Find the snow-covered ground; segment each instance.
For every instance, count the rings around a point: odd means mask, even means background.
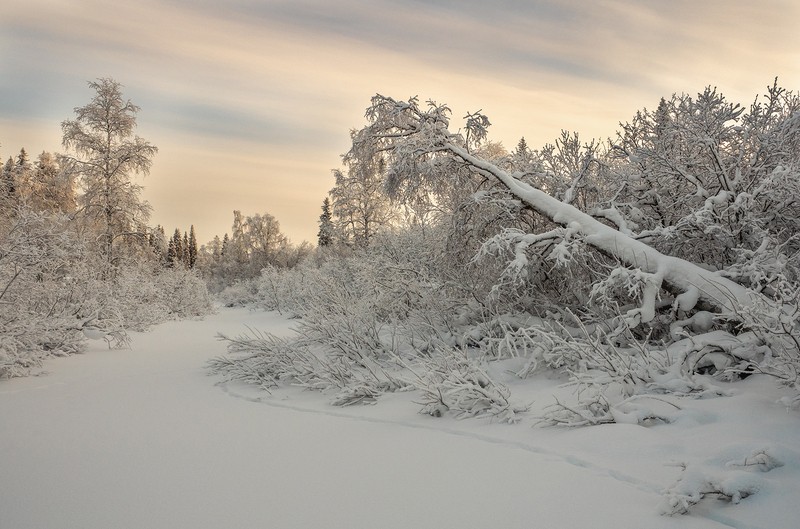
[[[685,401],[673,424],[646,427],[622,424],[567,430],[423,416],[410,393],[385,395],[376,406],[332,408],[320,394],[291,389],[272,394],[236,384],[217,385],[204,369],[205,360],[224,353],[226,345],[214,339],[218,331],[234,335],[250,327],[273,332],[289,332],[291,323],[274,314],[225,309],[203,321],[165,323],[149,333],[132,335],[132,349],[109,351],[99,341],[85,355],[49,361],[42,376],[0,381],[0,529],[243,528],[615,528],[741,528],[792,529],[800,526],[800,413],[775,404],[780,395],[770,380],[752,378],[729,387],[732,397]],[[755,493],[736,504],[708,496],[686,516],[660,516],[664,490],[674,486],[682,472],[680,462],[688,468],[675,491],[696,489],[706,481]],[[558,382],[541,378],[523,383],[536,411],[550,402]],[[762,461],[783,464],[768,471]]]

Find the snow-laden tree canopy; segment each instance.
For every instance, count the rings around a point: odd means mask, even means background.
[[[682,258],[665,254],[643,241],[644,237],[629,228],[612,225],[570,204],[574,186],[569,188],[561,200],[534,186],[537,175],[506,171],[497,163],[475,156],[470,150],[486,137],[489,120],[481,114],[468,114],[464,131],[450,132],[450,108],[431,102],[421,107],[416,97],[404,102],[377,94],[367,112],[369,124],[354,136],[353,148],[347,155],[352,159],[382,155],[387,161],[387,188],[396,194],[402,189],[419,187],[420,182],[443,177],[443,166],[466,168],[479,175],[496,180],[526,205],[561,227],[557,237],[563,241],[572,237],[579,237],[587,244],[626,265],[639,270],[646,275],[641,308],[629,315],[646,322],[654,318],[657,293],[664,285],[677,294],[676,303],[683,311],[691,310],[699,298],[724,313],[733,313],[752,304],[755,293],[729,277],[724,270],[714,270]],[[720,190],[713,192],[697,184],[710,208],[719,203],[736,203],[746,191],[734,193],[745,181],[752,187],[752,176],[746,179],[739,168],[719,169]],[[515,258],[509,267],[518,271],[527,265],[526,249],[552,237],[552,233],[514,233]],[[623,211],[613,206],[602,211],[603,217],[624,219]],[[725,176],[730,170],[737,176],[729,181]],[[796,126],[789,135],[797,136]],[[756,171],[747,163],[751,173]],[[781,174],[786,168],[777,168]]]

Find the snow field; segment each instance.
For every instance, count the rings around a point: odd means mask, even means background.
[[[375,406],[331,407],[321,394],[288,387],[271,394],[235,383],[221,385],[203,369],[207,359],[224,353],[225,344],[214,339],[217,332],[237,334],[247,326],[275,333],[290,333],[291,322],[274,314],[227,308],[203,321],[169,322],[148,333],[133,333],[131,350],[110,351],[99,341],[84,355],[46,362],[47,375],[0,381],[0,529],[97,528],[435,528],[722,528],[793,528],[800,519],[799,415],[774,403],[781,396],[770,380],[753,378],[731,385],[733,397],[682,401],[675,423],[649,427],[615,424],[579,429],[529,428],[533,420],[513,425],[419,415],[414,393],[387,394]],[[684,516],[661,516],[662,491],[672,488],[676,494],[700,489],[710,479],[757,490],[736,505],[710,495]],[[507,379],[514,399],[532,403],[531,415],[552,402],[552,396],[569,390],[541,376],[526,381]],[[761,450],[783,465],[766,471],[756,453]]]

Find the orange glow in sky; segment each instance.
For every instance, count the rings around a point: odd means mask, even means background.
[[[370,98],[375,92],[401,99],[413,96],[449,103],[456,117],[481,108],[493,123],[491,138],[512,149],[523,135],[532,148],[554,140],[562,129],[578,131],[584,138],[614,136],[618,122],[676,92],[696,93],[711,84],[733,101],[748,105],[777,76],[786,89],[800,90],[800,4],[796,0],[552,1],[407,0],[277,1],[145,0],[111,3],[98,0],[32,0],[4,6],[0,21],[0,151],[3,161],[25,147],[34,157],[43,150],[60,152],[60,123],[93,97],[87,81],[109,76],[123,84],[125,96],[140,106],[138,134],[160,148],[150,175],[141,182],[154,209],[151,224],[163,224],[168,232],[194,224],[202,243],[229,230],[234,208],[248,215],[267,212],[275,216],[293,242],[315,241],[320,205],[334,182],[330,170],[339,167],[341,154],[347,150],[350,129],[360,127]]]

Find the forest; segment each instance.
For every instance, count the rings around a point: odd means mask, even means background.
[[[166,236],[164,227],[148,225],[150,210],[134,177],[148,173],[158,148],[135,134],[138,107],[123,97],[122,86],[111,78],[89,83],[95,97],[62,124],[64,153],[41,153],[33,162],[24,148],[6,161],[0,177],[0,377],[25,376],[46,358],[80,352],[87,339],[105,339],[111,347],[125,347],[129,330],[142,330],[169,319],[199,317],[213,310],[214,302],[273,310],[297,318],[297,334],[289,340],[258,332],[228,337],[230,355],[210,361],[214,371],[270,389],[289,384],[329,392],[335,405],[374,402],[387,391],[419,390],[424,414],[495,418],[512,422],[527,408],[490,375],[494,362],[506,362],[522,380],[543,369],[561,373],[581,388],[573,402],[555,402],[541,419],[545,424],[578,426],[623,421],[669,421],[669,417],[652,409],[642,395],[694,395],[709,391],[708,376],[731,380],[762,373],[786,387],[786,403],[798,405],[800,354],[800,97],[774,83],[746,107],[729,101],[714,89],[662,98],[653,110],[641,109],[608,140],[586,140],[569,131],[537,150],[521,139],[512,151],[491,139],[489,117],[471,112],[456,122],[448,105],[375,95],[367,109],[365,126],[351,132],[352,147],[333,174],[333,187],[322,203],[317,244],[291,245],[272,214],[235,212],[231,231],[199,247],[193,229]]]

